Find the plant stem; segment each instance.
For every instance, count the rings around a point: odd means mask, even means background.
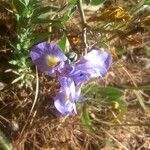
[[[88,47],[87,40],[87,29],[86,25],[87,23],[85,17],[84,11],[82,5],[82,0],[78,0],[77,3],[77,4],[81,18],[82,30],[82,38],[84,46],[85,54],[87,54]]]

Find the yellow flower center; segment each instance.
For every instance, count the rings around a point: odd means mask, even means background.
[[[58,63],[58,58],[57,57],[48,55],[46,58],[46,64],[50,67],[55,67]]]
[[[69,100],[69,95],[67,93],[64,97],[65,102],[66,101]]]

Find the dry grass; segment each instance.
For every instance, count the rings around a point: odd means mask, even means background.
[[[147,30],[142,34],[138,32],[130,36],[138,41],[135,47],[135,43],[130,42],[126,39],[122,39],[119,35],[109,42],[111,51],[117,54],[119,46],[127,50],[126,55],[118,58],[114,57],[114,64],[104,81],[97,81],[98,86],[107,85],[116,87],[123,89],[127,87],[122,98],[123,102],[129,107],[120,113],[120,109],[115,109],[113,105],[103,105],[100,107],[94,106],[90,106],[89,110],[91,122],[95,131],[96,132],[88,132],[82,125],[80,120],[81,110],[78,110],[78,114],[70,117],[63,117],[56,114],[56,111],[53,107],[53,97],[59,87],[57,80],[51,78],[38,72],[39,90],[36,91],[36,78],[33,82],[34,91],[23,88],[19,88],[18,84],[12,85],[10,83],[14,76],[13,74],[5,74],[4,71],[10,67],[7,62],[11,56],[10,53],[10,49],[6,50],[6,44],[2,37],[4,33],[0,31],[1,36],[0,41],[1,46],[0,51],[0,58],[2,58],[0,64],[0,81],[4,86],[0,92],[0,128],[13,143],[14,149],[19,150],[101,150],[146,150],[150,149],[150,112],[144,112],[135,93],[131,87],[137,87],[145,86],[150,84],[150,69],[140,61],[142,57],[149,59],[149,57],[143,53],[145,47],[149,48],[149,45],[144,43],[141,39],[147,38]],[[139,89],[138,90],[144,100],[145,105],[149,111],[150,105],[150,95],[149,90]],[[100,35],[91,30],[87,37],[90,39],[91,44],[95,44],[97,39],[99,39]],[[78,50],[77,52],[81,54],[80,48],[82,49],[83,44],[79,37],[78,42],[73,44],[73,49]],[[76,29],[72,23],[67,26],[71,34],[77,31],[80,26],[79,22]],[[4,18],[4,25],[8,23]],[[108,36],[110,39],[111,35],[109,32]],[[6,25],[6,30],[9,30]],[[93,46],[97,47],[98,44]]]

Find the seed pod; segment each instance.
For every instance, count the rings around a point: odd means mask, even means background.
[[[75,62],[77,60],[78,56],[75,52],[69,52],[71,53],[67,53],[66,55],[68,58],[68,60],[72,61],[70,62]]]

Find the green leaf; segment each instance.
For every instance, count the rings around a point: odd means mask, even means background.
[[[139,92],[141,91],[135,90],[133,91],[137,97],[138,100],[141,106],[146,113],[148,110],[144,102],[144,99],[141,93]]]
[[[62,16],[64,17],[58,18],[59,21],[64,23],[65,22],[69,20],[70,18],[70,16],[66,15]]]
[[[89,130],[87,131],[91,131],[91,124],[89,115],[88,106],[86,103],[84,103],[81,116],[81,122],[83,126],[87,129]]]
[[[40,7],[36,9],[35,10],[33,14],[33,17],[39,17],[39,16],[44,14],[47,13],[51,14],[51,9],[53,11],[57,11],[58,9],[58,7],[54,6],[47,6],[45,7]]]
[[[13,84],[20,81],[21,80],[23,80],[25,76],[25,74],[22,74],[22,75],[12,81],[11,84]]]
[[[144,3],[145,4],[150,5],[150,0],[145,0]]]
[[[29,0],[29,4],[27,5],[33,6],[38,5],[40,1],[38,0]]]
[[[24,2],[26,5],[27,7],[29,4],[30,0],[24,0]]]
[[[12,60],[8,62],[10,63],[9,64],[13,65],[17,67],[21,67],[22,65],[21,61],[17,60]]]
[[[52,22],[56,22],[56,21],[49,19],[44,19],[38,18],[34,18],[31,22],[34,24],[47,24]]]
[[[103,2],[105,1],[103,0],[91,0],[91,4],[94,5],[98,5],[102,3]]]
[[[15,60],[12,60],[8,62],[13,65],[17,65],[18,63],[19,62]]]
[[[31,40],[31,43],[30,47],[31,47],[35,44],[49,37],[52,33],[50,32],[45,32],[41,33],[34,33],[33,36],[35,38]]]
[[[113,101],[118,101],[119,100],[122,95],[123,97],[123,91],[117,88],[111,87],[103,87],[93,86],[91,85],[90,89],[88,86],[89,90],[88,88],[87,91],[85,94],[94,94],[99,93],[105,96],[106,96],[106,100]],[[85,88],[84,91],[86,91],[86,90]]]
[[[67,40],[67,36],[63,36],[58,43],[59,47],[65,52],[68,51],[69,43],[68,38]]]
[[[146,0],[141,0],[135,4],[133,8],[130,9],[130,13],[132,14],[136,12],[137,10],[138,12],[138,8],[139,9],[144,5],[144,1]]]
[[[20,0],[13,0],[13,4],[14,4],[19,15],[22,16],[23,15],[23,11],[24,11],[26,7],[24,3]]]
[[[0,131],[0,149],[3,150],[12,150],[13,149],[12,145],[9,141],[1,130]]]
[[[77,0],[70,0],[70,4],[72,5],[76,5],[77,4]]]

